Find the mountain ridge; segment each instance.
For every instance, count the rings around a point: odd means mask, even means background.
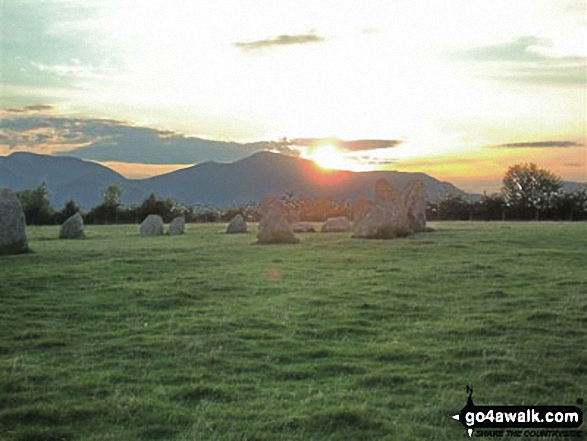
[[[262,150],[235,162],[227,163],[209,161],[164,174],[142,179],[129,179],[103,165],[73,157],[44,155],[26,152],[15,152],[7,156],[0,156],[0,187],[9,187],[16,191],[35,187],[43,182],[47,184],[52,204],[57,208],[61,207],[70,199],[74,199],[85,211],[101,202],[103,189],[112,182],[120,185],[123,190],[122,202],[127,205],[138,204],[152,193],[162,197],[170,197],[188,205],[215,205],[223,207],[257,201],[264,197],[272,195],[279,196],[287,192],[311,198],[323,197],[353,201],[364,198],[372,199],[374,195],[374,182],[383,177],[400,190],[411,180],[416,178],[424,180],[428,199],[439,200],[447,194],[456,194],[464,197],[475,198],[480,196],[466,193],[449,182],[441,181],[421,172],[380,171],[358,172],[339,170],[323,170],[310,160]]]

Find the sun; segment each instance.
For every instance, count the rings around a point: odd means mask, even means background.
[[[345,168],[345,159],[342,153],[335,147],[331,145],[324,145],[317,148],[310,156],[313,161],[320,167],[324,169],[341,169]]]

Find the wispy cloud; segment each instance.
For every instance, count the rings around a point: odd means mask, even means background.
[[[261,50],[278,46],[299,45],[303,45],[317,43],[324,41],[324,37],[315,34],[312,32],[306,34],[282,35],[272,38],[246,42],[238,42],[234,43],[234,46],[246,52]]]
[[[485,61],[536,61],[544,58],[540,53],[535,50],[537,46],[541,43],[541,40],[534,36],[525,36],[517,39],[517,40],[505,43],[493,45],[471,48],[453,53],[453,57],[466,60]]]
[[[451,58],[468,62],[479,63],[483,71],[483,75],[489,75],[499,80],[542,85],[586,85],[587,75],[585,67],[586,58],[582,56],[559,56],[553,55],[550,41],[541,39],[534,36],[525,36],[509,42],[493,45],[471,48],[449,54]],[[487,69],[488,65],[496,65],[500,68],[495,70]]]
[[[548,141],[528,142],[521,142],[501,144],[494,147],[501,148],[561,148],[580,147],[585,145],[574,141],[563,140],[561,141],[552,140]]]
[[[26,114],[42,112],[48,112],[53,110],[53,106],[45,105],[29,105],[31,106],[26,106],[22,108],[9,108],[5,109],[6,114],[7,113]]]
[[[60,76],[81,79],[91,79],[104,78],[110,74],[115,73],[115,70],[108,60],[103,62],[97,66],[89,64],[82,64],[80,60],[76,59],[73,59],[68,63],[50,65],[33,61],[30,62],[30,66],[39,71],[50,73]]]

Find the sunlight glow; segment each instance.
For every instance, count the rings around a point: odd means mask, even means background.
[[[324,169],[347,169],[349,165],[348,163],[349,161],[345,158],[343,153],[341,152],[335,147],[331,145],[324,145],[317,148],[309,157],[319,166]]]

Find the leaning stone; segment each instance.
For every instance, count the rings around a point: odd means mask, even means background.
[[[226,233],[232,234],[237,233],[246,233],[247,231],[248,226],[245,220],[241,214],[237,214],[229,223],[227,227]]]
[[[61,226],[60,231],[59,237],[63,239],[76,239],[85,237],[84,230],[84,224],[83,219],[80,213],[78,212],[67,219]]]
[[[257,211],[261,218],[259,222],[259,231],[257,235],[258,243],[265,244],[290,243],[296,243],[300,241],[295,237],[290,219],[289,212],[280,200],[274,197],[270,197],[263,200],[258,206]]]
[[[167,231],[167,234],[171,236],[184,234],[185,230],[185,219],[183,216],[179,216],[175,218],[174,218],[170,224]]]
[[[346,217],[342,216],[343,217],[338,217],[330,218],[322,225],[321,232],[343,232],[350,231],[351,225],[349,221]]]
[[[15,194],[9,189],[0,189],[0,255],[7,254],[17,254],[29,251],[26,233],[25,217],[21,207],[20,202]]]
[[[161,216],[157,215],[151,214],[141,223],[140,228],[140,235],[145,236],[155,236],[164,234],[164,224]]]

